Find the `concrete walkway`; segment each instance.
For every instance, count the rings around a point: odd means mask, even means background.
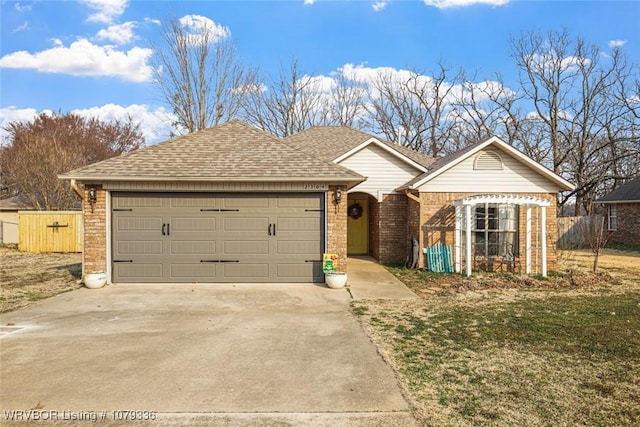
[[[400,281],[372,258],[368,257],[348,257],[348,284],[354,299],[415,299],[419,298]]]
[[[0,321],[5,333],[0,340],[0,425],[12,424],[9,411],[37,410],[40,417],[48,417],[47,425],[86,425],[94,416],[101,425],[131,425],[121,410],[151,411],[156,420],[134,422],[136,426],[179,425],[266,426],[416,426],[392,370],[384,362],[348,308],[352,297],[344,290],[332,290],[323,285],[294,284],[184,285],[113,285],[98,290],[80,289],[38,303],[28,308],[0,315]],[[392,295],[408,297],[406,288],[399,287],[379,270],[373,275],[380,287],[367,283],[369,271],[382,267],[364,260],[349,260],[350,289],[356,298],[376,298]],[[13,417],[25,417],[33,412],[13,412]]]

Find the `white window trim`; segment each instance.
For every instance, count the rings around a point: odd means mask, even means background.
[[[616,231],[618,228],[618,223],[617,206],[613,204],[609,204],[608,207],[608,230],[611,231]]]

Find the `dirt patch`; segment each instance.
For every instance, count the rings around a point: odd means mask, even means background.
[[[70,254],[56,253],[30,253],[18,251],[15,247],[7,246],[0,246],[0,312],[5,312],[28,306],[39,300],[51,297],[57,294],[79,288],[82,270],[81,259],[81,254],[75,253]]]
[[[436,296],[449,296],[490,291],[516,289],[524,290],[531,289],[570,289],[629,284],[638,284],[640,275],[640,253],[606,249],[601,252],[599,263],[599,267],[596,272],[592,272],[593,254],[587,250],[561,251],[559,255],[559,270],[550,272],[548,277],[532,276],[500,272],[496,273],[486,272],[475,272],[473,276],[467,277],[457,274],[441,274],[418,270],[408,270],[403,268],[387,267],[391,272],[399,278],[419,296],[425,298]]]

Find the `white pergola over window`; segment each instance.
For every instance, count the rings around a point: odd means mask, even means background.
[[[525,273],[530,275],[532,268],[532,207],[538,207],[542,210],[539,215],[539,224],[541,256],[541,274],[547,277],[547,260],[546,207],[551,205],[550,200],[531,196],[499,195],[481,195],[462,198],[454,201],[455,211],[455,272],[462,272],[462,253],[464,248],[465,271],[467,276],[472,275],[472,265],[473,251],[483,250],[485,256],[506,256],[509,251],[518,251],[518,207],[525,207]],[[476,246],[474,250],[473,237],[476,241]]]

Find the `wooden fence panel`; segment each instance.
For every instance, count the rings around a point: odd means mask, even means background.
[[[560,217],[557,219],[558,237],[557,245],[558,249],[572,249],[585,247],[586,245],[585,233],[589,233],[590,231],[589,216],[580,216],[578,217]],[[597,215],[597,217],[601,217],[601,215]]]
[[[83,252],[83,213],[79,211],[19,211],[19,250],[26,252]]]

